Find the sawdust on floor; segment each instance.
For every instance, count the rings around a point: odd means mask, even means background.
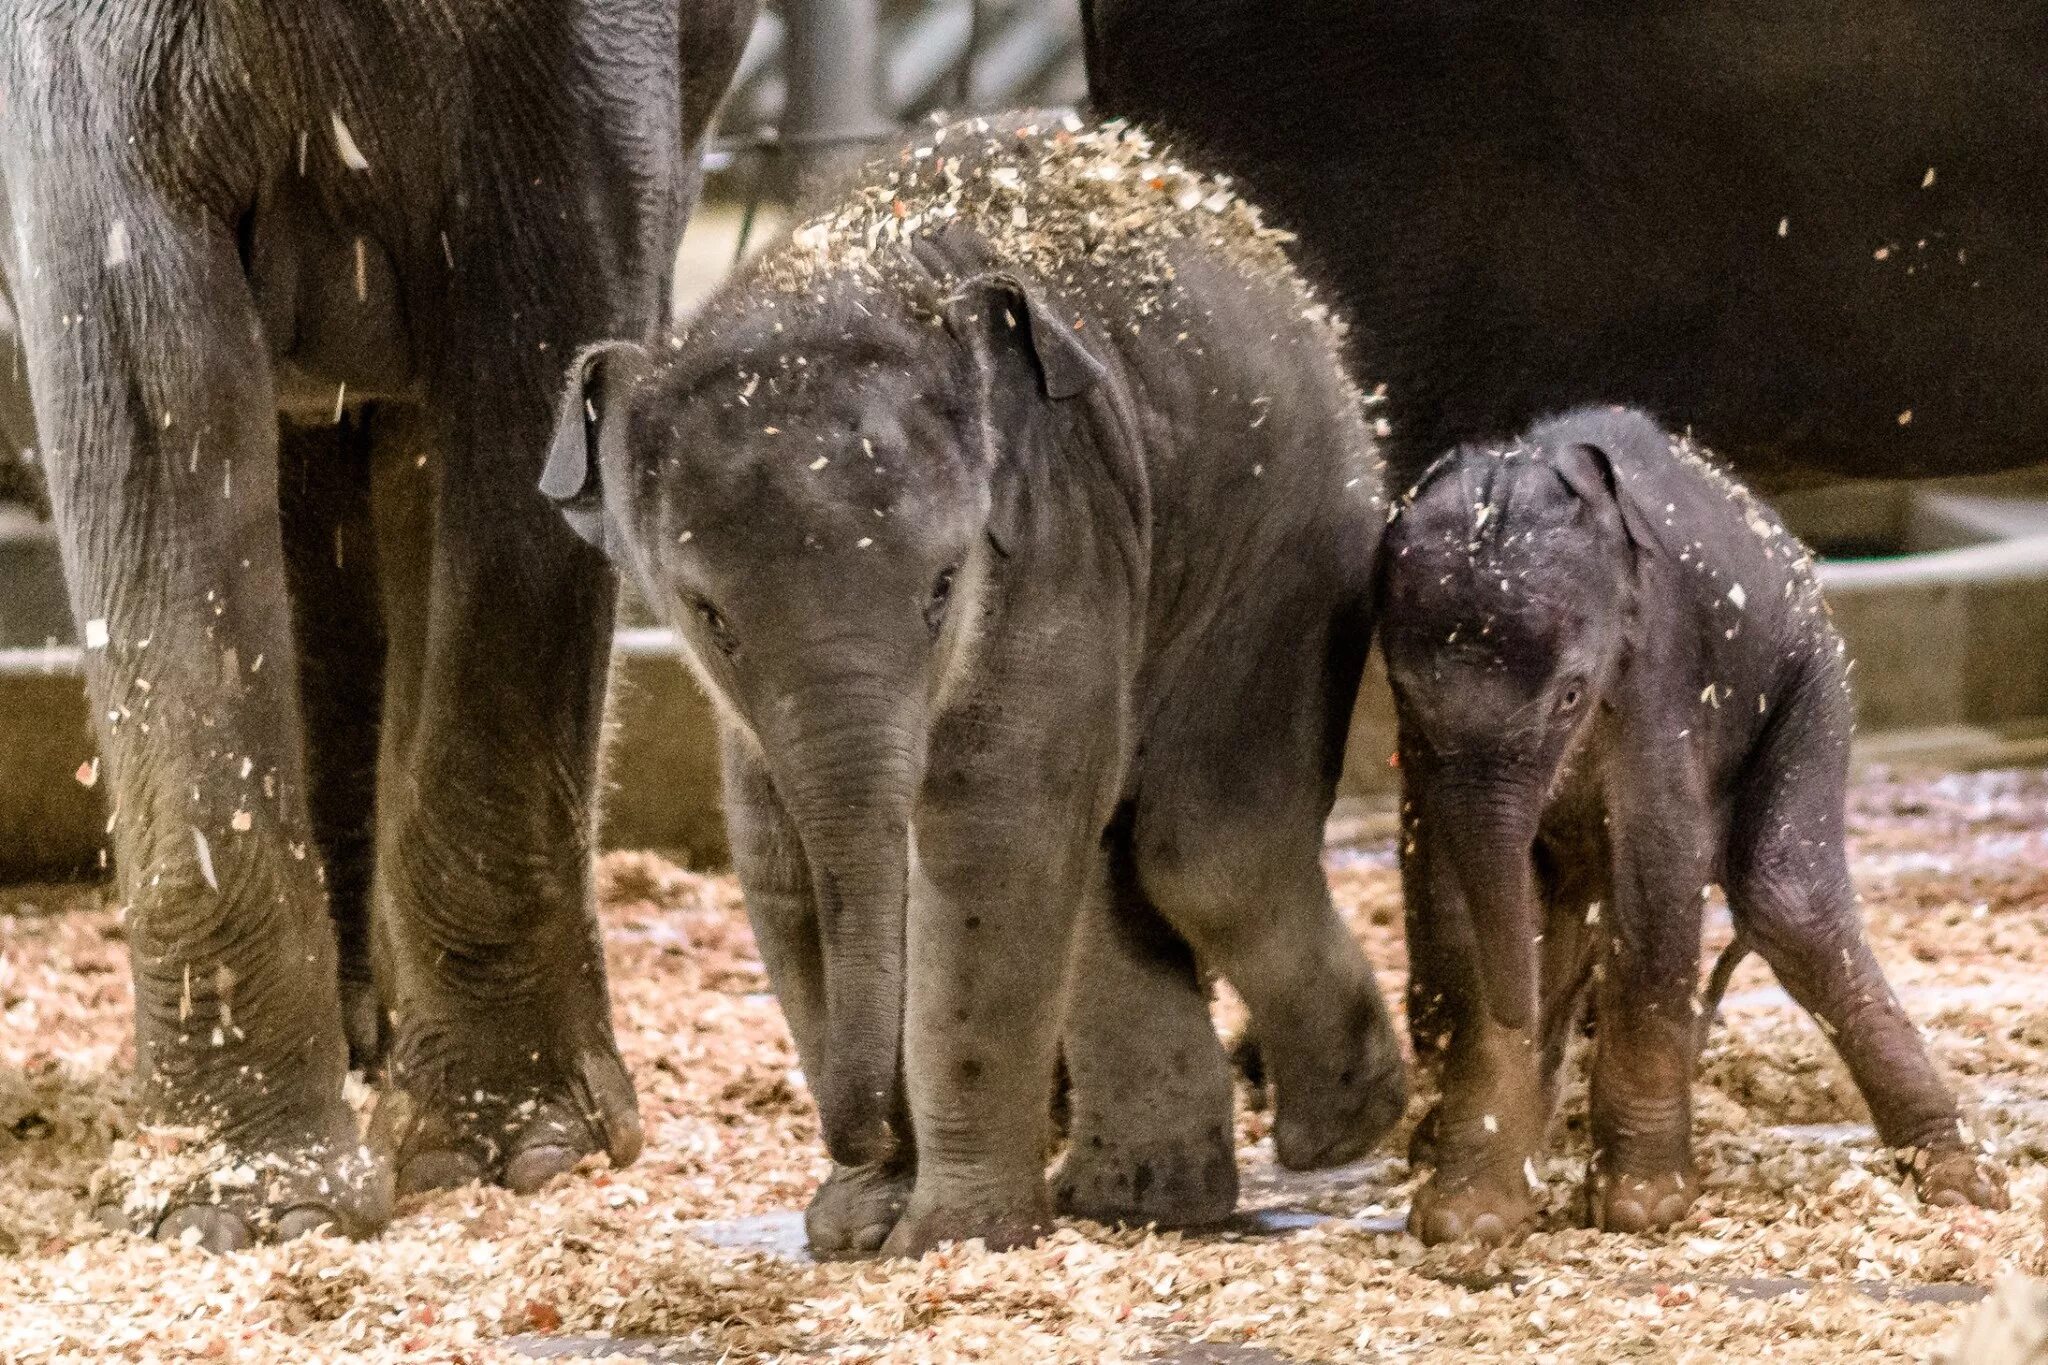
[[[1300,1360],[1931,1360],[1957,1332],[1968,1305],[1882,1296],[1887,1286],[1991,1284],[2007,1273],[2048,1271],[2041,1218],[2048,1139],[2048,771],[2030,771],[1931,777],[1865,775],[1853,795],[1856,866],[1879,953],[2012,1174],[2012,1211],[1926,1211],[1894,1177],[1840,1065],[1753,959],[1740,972],[1704,1063],[1695,1119],[1705,1193],[1691,1219],[1665,1236],[1605,1236],[1574,1226],[1585,1155],[1582,1090],[1571,1090],[1544,1172],[1551,1194],[1543,1229],[1518,1246],[1483,1254],[1437,1249],[1342,1218],[1276,1238],[1189,1237],[1067,1226],[1037,1249],[998,1255],[954,1247],[913,1263],[816,1266],[707,1244],[699,1223],[800,1208],[823,1168],[812,1112],[730,879],[687,874],[648,854],[611,855],[601,868],[616,1017],[649,1131],[646,1156],[627,1171],[590,1170],[527,1199],[477,1187],[408,1200],[386,1234],[362,1245],[325,1237],[221,1256],[99,1232],[86,1199],[95,1171],[138,1135],[127,1095],[129,990],[117,917],[88,889],[0,892],[0,1361],[494,1361],[519,1359],[504,1340],[531,1333],[656,1337],[743,1359],[1087,1361],[1144,1358],[1179,1340],[1249,1343]],[[1333,850],[1335,894],[1397,1000],[1402,968],[1397,879],[1388,845]],[[1383,1159],[1365,1176],[1292,1204],[1345,1216],[1403,1209],[1408,1191],[1403,1163]],[[1241,1130],[1246,1163],[1259,1159],[1266,1117],[1246,1105]],[[1812,1290],[1756,1296],[1756,1281],[1810,1280]]]

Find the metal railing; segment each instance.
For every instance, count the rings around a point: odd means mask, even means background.
[[[707,156],[711,195],[744,200],[751,211],[764,197],[789,198],[858,160],[865,150],[934,110],[966,111],[1032,104],[1071,105],[1083,94],[1082,33],[1077,0],[787,0],[760,17],[742,58],[722,117],[721,134]]]

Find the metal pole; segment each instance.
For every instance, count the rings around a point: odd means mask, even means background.
[[[787,0],[786,73],[788,96],[781,132],[783,141],[796,156],[799,189],[859,162],[865,154],[864,142],[878,141],[897,131],[884,104],[884,46],[877,0]]]

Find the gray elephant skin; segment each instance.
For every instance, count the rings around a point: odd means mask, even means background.
[[[1621,7],[1570,0],[1084,0],[1090,92],[1103,112],[1144,120],[1235,176],[1287,228],[1353,322],[1357,353],[1389,387],[1387,456],[1398,483],[1459,442],[1506,440],[1542,417],[1582,404],[1625,400],[1702,439],[1764,491],[1830,476],[1931,477],[2039,464],[2048,417],[2038,335],[2048,304],[2047,124],[2040,117],[2048,31],[2034,11],[1997,0],[1647,0]]]
[[[1543,422],[1512,444],[1454,450],[1397,499],[1384,544],[1378,599],[1383,645],[1397,704],[1411,975],[1408,1015],[1417,1056],[1442,1063],[1442,1098],[1421,1129],[1415,1155],[1436,1169],[1414,1198],[1410,1227],[1426,1241],[1504,1241],[1542,1208],[1536,1173],[1566,1045],[1590,994],[1595,1020],[1588,1211],[1594,1226],[1632,1232],[1671,1225],[1699,1191],[1691,1156],[1690,1084],[1700,1041],[1740,951],[1758,949],[1795,1000],[1821,1022],[1868,1103],[1882,1141],[1902,1159],[1927,1203],[2004,1207],[2004,1176],[1980,1155],[1866,942],[1843,843],[1851,709],[1842,644],[1830,625],[1805,549],[1744,489],[1638,411],[1598,408]],[[1701,997],[1700,962],[1704,896],[1724,885],[1739,937]]]
[[[1318,857],[1365,645],[1380,479],[1363,399],[1337,362],[1335,332],[1245,204],[1132,131],[1027,117],[933,128],[717,296],[669,348],[602,347],[578,364],[546,483],[573,522],[612,548],[671,622],[722,716],[728,813],[745,898],[821,1114],[834,1169],[806,1215],[812,1246],[823,1255],[914,1254],[949,1238],[1012,1246],[1039,1235],[1053,1211],[1185,1227],[1227,1217],[1235,1201],[1230,1075],[1207,1012],[1196,954],[1247,999],[1275,1084],[1279,1159],[1308,1167],[1358,1155],[1400,1114],[1404,1064],[1368,964],[1333,912]],[[1074,1084],[1070,1150],[1048,1193],[1049,1098],[1060,1048]]]
[[[561,366],[583,343],[657,328],[674,246],[697,187],[700,143],[752,20],[753,0],[580,0],[215,6],[180,0],[81,5],[11,1],[0,15],[0,164],[10,233],[0,260],[18,322],[114,813],[109,833],[132,953],[140,1088],[150,1121],[198,1128],[219,1143],[219,1167],[157,1208],[110,1200],[109,1218],[221,1248],[325,1225],[367,1234],[387,1219],[393,1191],[481,1178],[529,1188],[594,1151],[629,1161],[641,1142],[632,1092],[613,1038],[590,890],[594,777],[614,578],[536,493]],[[342,1092],[352,1046],[357,1064],[383,1063],[379,1131],[366,1147]]]

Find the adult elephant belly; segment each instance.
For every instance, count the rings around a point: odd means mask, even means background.
[[[518,5],[305,3],[238,7],[197,25],[179,0],[118,0],[88,8],[0,2],[0,192],[14,231],[1,245],[115,815],[109,830],[135,976],[138,1074],[148,1120],[200,1129],[209,1161],[190,1184],[107,1184],[109,1221],[223,1248],[327,1225],[372,1232],[399,1191],[481,1179],[529,1189],[596,1153],[630,1161],[641,1143],[633,1096],[613,1036],[590,886],[595,771],[614,586],[604,560],[569,533],[537,488],[566,357],[597,338],[650,335],[663,319],[672,251],[697,185],[702,138],[752,21],[752,0],[525,0]],[[342,1094],[350,1060],[380,1077],[377,1131],[367,1145]]]
[[[2032,463],[2048,421],[2048,382],[2035,337],[2048,308],[2048,123],[2048,29],[1990,0],[1829,0],[1785,8],[1746,0],[1664,0],[1616,9],[1555,0],[1524,6],[1319,0],[1279,8],[1252,0],[1093,0],[1088,17],[1090,86],[1105,109],[1157,123],[1226,162],[1300,239],[1303,253],[1345,304],[1370,373],[1387,379],[1396,466],[1414,467],[1455,441],[1503,437],[1547,412],[1590,401],[1634,402],[1697,432],[1767,485],[1833,474],[1932,476]]]
[[[305,178],[287,171],[264,191],[247,226],[246,263],[255,304],[273,362],[279,413],[300,423],[338,423],[351,406],[378,400],[418,401],[422,393],[397,265],[374,221],[354,225],[337,217]]]

